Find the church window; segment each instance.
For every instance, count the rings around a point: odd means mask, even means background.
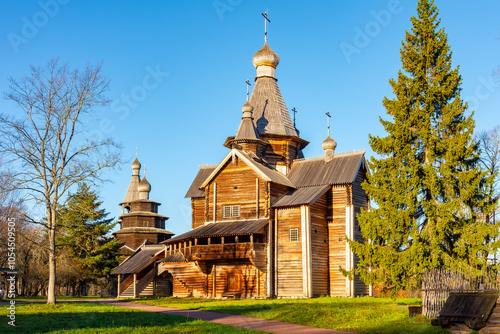
[[[292,242],[299,241],[298,230],[299,229],[290,229],[290,242]]]
[[[223,217],[226,218],[230,218],[231,216],[231,206],[223,206]]]
[[[239,217],[240,213],[240,206],[238,205],[233,205],[232,208],[232,217]]]
[[[223,216],[224,218],[239,217],[240,215],[240,205],[226,205],[228,206],[223,206]]]
[[[148,226],[148,222],[146,221],[144,221],[143,224],[146,228]]]

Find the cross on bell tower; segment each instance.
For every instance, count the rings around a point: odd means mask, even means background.
[[[251,85],[249,81],[249,80],[248,78],[245,82],[247,86],[246,100],[248,103],[249,99],[249,88]]]
[[[265,19],[265,41],[267,44],[267,22],[271,22],[268,17],[268,11],[267,9],[265,13],[261,13],[262,15]]]
[[[328,136],[330,136],[330,120],[331,116],[329,111],[328,111],[324,114],[326,114],[328,122]]]
[[[293,115],[293,125],[295,129],[296,127],[296,113],[298,112],[295,107],[293,109],[292,107]]]

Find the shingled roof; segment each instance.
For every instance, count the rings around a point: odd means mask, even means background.
[[[316,186],[300,188],[296,189],[281,197],[272,207],[283,207],[300,205],[307,204],[312,204],[326,192],[330,187],[329,185],[322,185],[320,186]]]
[[[205,192],[203,189],[199,189],[201,185],[214,170],[217,166],[200,166],[200,169],[189,189],[185,196],[185,198],[197,198],[204,197]]]
[[[305,187],[331,184],[346,184],[353,183],[360,168],[365,163],[364,150],[359,152],[348,154],[343,154],[335,155],[334,159],[328,162],[323,158],[319,158],[315,159],[294,161],[291,169],[288,175],[289,180],[298,187]]]
[[[116,268],[112,273],[113,275],[120,274],[127,274],[134,273],[148,265],[154,260],[155,254],[164,249],[164,245],[145,245],[140,248],[132,255]]]
[[[211,223],[204,225],[168,240],[161,242],[164,244],[168,244],[176,241],[188,239],[196,237],[208,237],[212,236],[235,235],[241,235],[254,233],[260,230],[268,223],[269,219],[256,219],[252,220],[223,221],[220,222]]]
[[[254,118],[259,134],[266,133],[284,135],[299,136],[292,122],[287,108],[275,78],[269,77],[260,77],[256,79],[255,85],[250,98],[250,102],[254,108]]]

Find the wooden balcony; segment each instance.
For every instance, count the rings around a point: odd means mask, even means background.
[[[254,242],[253,236],[249,236],[248,240],[241,242],[236,238],[221,237],[215,238],[197,238],[172,244],[166,245],[165,256],[167,257],[171,255],[180,253],[185,257],[187,261],[201,261],[210,260],[233,259],[252,259],[264,253],[266,248],[266,243],[260,242],[258,243]],[[230,243],[224,242],[228,240],[229,238]]]

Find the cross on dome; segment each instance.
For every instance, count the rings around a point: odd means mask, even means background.
[[[261,14],[265,19],[265,41],[267,44],[267,22],[271,22],[268,17],[268,8],[265,13],[261,13]]]

